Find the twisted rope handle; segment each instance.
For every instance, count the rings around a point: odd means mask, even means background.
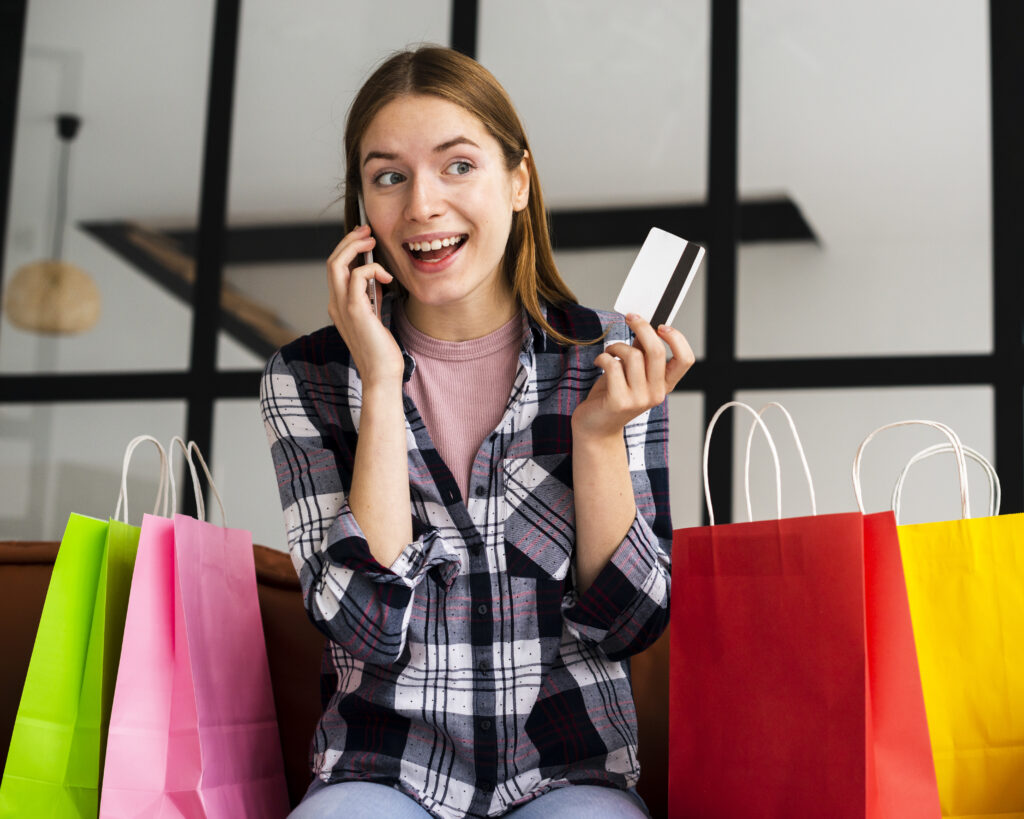
[[[891,503],[898,525],[900,516],[903,485],[911,467],[916,463],[935,455],[955,451],[950,443],[940,443],[927,448],[914,455],[904,467],[899,476],[893,490]],[[987,476],[989,488],[989,517],[998,515],[1001,504],[1001,486],[996,472],[991,462],[976,450],[964,444],[963,451],[965,456],[981,465]]]
[[[865,507],[863,501],[860,477],[860,466],[863,452],[867,444],[880,432],[897,427],[912,425],[924,425],[935,429],[941,432],[947,437],[956,457],[960,481],[961,503],[962,514],[964,518],[970,517],[969,496],[966,474],[966,461],[962,444],[959,438],[951,428],[944,424],[934,421],[914,419],[890,423],[878,428],[869,434],[861,443],[854,458],[852,469],[852,476],[857,503],[861,514],[865,513]]]
[[[785,417],[792,432],[796,447],[800,456],[808,486],[813,516],[817,514],[816,499],[812,476],[802,443],[792,416],[784,406],[777,402],[769,402],[760,409],[757,414],[759,418],[763,418],[768,409],[774,407],[780,410]],[[748,521],[753,519],[750,489],[750,460],[752,440],[757,427],[757,423],[752,423],[747,438],[744,474],[744,481]]]
[[[121,486],[113,518],[127,524],[128,520],[128,503],[127,476],[131,460],[135,450],[139,445],[145,442],[151,442],[158,448],[160,459],[160,476],[156,501],[154,505],[153,514],[158,515],[162,511],[164,517],[168,515],[168,504],[169,498],[168,485],[167,454],[161,443],[154,437],[150,435],[139,435],[130,440],[125,451],[123,461]]]
[[[759,414],[750,406],[742,402],[731,401],[722,405],[716,412],[709,423],[706,433],[703,454],[703,469],[704,491],[710,526],[714,524],[714,515],[710,493],[708,464],[709,460],[709,447],[713,430],[719,418],[728,408],[735,407],[744,409],[754,416],[754,423],[763,430],[771,450],[774,462],[776,482],[777,517],[782,518],[781,479],[781,473],[778,455],[773,439],[767,427]]]
[[[222,498],[214,482],[209,468],[197,444],[193,440],[186,443],[180,436],[176,436],[172,439],[171,446],[172,456],[176,443],[183,452],[191,474],[197,509],[197,519],[206,520],[206,510],[195,462],[197,459],[205,475],[210,489],[214,496],[219,508],[222,525],[226,527],[226,517]],[[173,492],[173,474],[170,479]]]

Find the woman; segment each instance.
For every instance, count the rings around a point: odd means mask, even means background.
[[[694,361],[682,334],[632,317],[580,308],[554,266],[537,173],[522,126],[507,95],[489,72],[457,51],[431,47],[393,55],[370,77],[353,102],[346,128],[345,222],[357,225],[357,197],[363,195],[368,223],[348,232],[327,261],[331,326],[289,344],[271,358],[264,377],[261,404],[278,476],[291,550],[311,619],[328,638],[323,679],[325,707],[313,741],[313,784],[294,816],[566,816],[646,816],[633,788],[638,778],[636,723],[626,660],[658,638],[668,621],[670,536],[665,397]],[[377,318],[366,291],[372,281],[382,306]]]

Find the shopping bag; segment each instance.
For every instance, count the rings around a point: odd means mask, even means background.
[[[729,402],[714,415],[705,442],[705,489],[711,525],[674,532],[671,630],[669,803],[672,817],[937,817],[939,808],[893,515],[851,513],[782,518],[778,456],[769,436],[775,468],[778,519],[715,526],[707,485],[707,457],[712,428],[725,408],[750,406]]]
[[[209,472],[193,443],[187,450],[197,498],[197,519],[178,514],[172,519],[147,516],[143,520],[108,740],[100,816],[283,817],[289,810],[280,743],[258,603],[251,533],[208,523],[191,455]],[[219,496],[210,480],[211,489],[222,509]]]
[[[144,441],[154,442],[161,452],[161,484],[156,507],[163,503],[164,450],[158,441],[145,435],[131,440],[124,455],[121,491],[113,519],[101,520],[77,514],[70,515],[53,568],[27,672],[0,789],[0,817],[95,817],[98,808],[101,764],[114,687],[139,528],[128,524],[126,477],[133,450]]]
[[[987,517],[971,518],[969,503],[961,501],[962,519],[898,526],[898,530],[943,814],[951,817],[1024,816],[1024,624],[1024,514],[998,515],[998,482],[991,465],[965,448],[966,455],[982,462],[989,479],[992,504]],[[905,471],[897,484],[893,507],[898,509]],[[966,477],[958,460],[962,490],[966,494]]]

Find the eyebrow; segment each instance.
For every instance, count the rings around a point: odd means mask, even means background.
[[[464,144],[473,146],[479,149],[480,146],[472,140],[464,136],[458,136],[436,146],[433,150],[434,153],[442,153],[458,145]],[[365,156],[363,164],[364,166],[373,159],[380,159],[390,161],[398,159],[398,155],[390,152],[372,151]]]

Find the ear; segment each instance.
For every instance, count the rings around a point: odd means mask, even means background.
[[[524,152],[524,156],[518,166],[511,171],[513,196],[512,201],[514,211],[519,212],[525,209],[529,201],[530,183],[529,156],[528,152]]]

